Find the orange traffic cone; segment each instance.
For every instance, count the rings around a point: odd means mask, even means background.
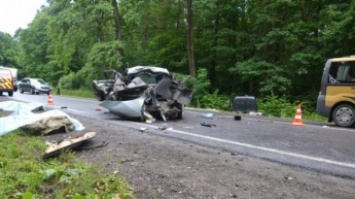
[[[303,126],[304,125],[302,121],[301,110],[301,105],[300,103],[297,107],[297,109],[295,117],[293,123],[292,121],[292,125],[301,126]]]
[[[50,105],[54,105],[52,94],[51,90],[48,96],[48,99],[47,104]]]

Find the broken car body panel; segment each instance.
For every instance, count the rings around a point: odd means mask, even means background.
[[[107,70],[104,72],[106,80],[94,80],[93,83],[94,92],[99,101],[105,101],[99,105],[106,108],[111,112],[121,117],[139,118],[139,117],[144,119],[144,111],[148,112],[153,115],[160,117],[164,120],[169,119],[181,119],[184,105],[188,104],[191,100],[192,96],[192,91],[185,86],[181,81],[174,78],[167,69],[158,67],[148,66],[135,66],[126,70],[127,72],[126,76],[122,76],[120,73],[113,70]],[[110,76],[115,79],[110,79],[108,73],[114,73]]]
[[[142,115],[142,108],[144,101],[144,97],[139,97],[139,98],[131,100],[125,101],[113,101],[107,100],[99,104],[101,106],[109,110],[113,113],[121,117],[128,118],[140,118]]]

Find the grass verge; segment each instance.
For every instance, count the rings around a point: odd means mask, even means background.
[[[60,92],[61,95],[71,96],[75,97],[79,97],[92,99],[96,99],[95,95],[94,95],[92,90],[87,90],[83,89],[75,90],[61,89]]]
[[[135,198],[132,190],[124,179],[116,174],[102,174],[97,167],[85,163],[75,158],[74,154],[68,151],[55,158],[45,160],[41,159],[46,146],[41,137],[34,137],[21,132],[14,132],[0,137],[0,198],[20,198],[27,199],[48,198],[52,199],[57,198],[89,199],[93,198],[112,199],[128,199]]]

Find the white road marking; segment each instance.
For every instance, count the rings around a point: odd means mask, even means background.
[[[282,155],[304,159],[318,162],[331,164],[344,167],[355,169],[355,164],[337,161],[311,156],[289,152],[276,149],[259,146],[254,145],[250,144],[233,141],[227,140],[222,139],[209,136],[201,135],[182,131],[173,129],[167,129],[165,130],[180,134],[196,137],[215,141],[244,147],[254,149],[260,150],[262,151],[274,153]],[[159,127],[152,125],[145,124],[139,123],[135,123],[137,126],[142,125],[146,126],[151,128],[158,129]]]
[[[323,126],[312,125],[310,124],[304,124],[304,126],[315,128],[319,128],[323,129],[334,130],[344,131],[353,132],[355,133],[355,130],[352,128],[346,128],[338,127],[326,126],[326,129],[323,124]],[[291,125],[291,123],[279,121],[270,121],[266,120],[252,119],[248,118],[248,120],[256,121],[260,122],[264,122],[271,123],[287,125]]]

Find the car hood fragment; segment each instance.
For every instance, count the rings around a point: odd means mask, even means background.
[[[144,101],[144,97],[139,97],[139,98],[131,100],[123,101],[113,101],[107,100],[99,104],[101,106],[109,110],[113,113],[121,117],[126,118],[137,118],[141,117],[142,113],[142,108]]]

